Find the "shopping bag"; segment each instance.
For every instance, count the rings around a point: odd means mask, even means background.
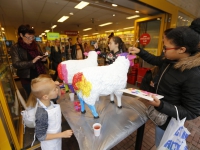
[[[177,114],[177,120],[174,118],[171,119],[163,136],[161,140],[160,144],[158,148],[158,150],[188,150],[186,143],[186,140],[188,136],[190,133],[184,126],[184,121],[185,123],[186,118],[185,118],[181,120],[179,118],[177,107],[175,106]]]

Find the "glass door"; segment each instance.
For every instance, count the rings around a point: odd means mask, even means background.
[[[148,17],[140,19],[135,20],[135,41],[139,40],[138,41],[137,46],[138,46],[157,56],[161,55],[162,51],[163,42],[162,41],[163,33],[166,28],[167,24],[167,16],[166,14],[162,14],[160,15],[155,16],[151,17]],[[139,62],[141,67],[150,68],[153,66],[140,59],[139,57]]]

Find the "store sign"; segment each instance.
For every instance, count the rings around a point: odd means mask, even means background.
[[[49,32],[47,34],[47,40],[51,40],[60,39],[60,34],[59,33]]]
[[[78,31],[65,31],[65,34],[69,36],[77,36],[78,35]]]
[[[66,42],[68,38],[68,36],[63,34],[61,34],[60,37],[61,42]]]
[[[149,43],[151,39],[150,35],[147,33],[145,33],[141,35],[140,38],[140,43],[141,45],[145,45],[149,44]]]

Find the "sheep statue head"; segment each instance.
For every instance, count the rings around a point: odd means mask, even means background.
[[[68,84],[69,87],[72,92],[74,93],[74,90],[72,85],[72,81],[74,74],[75,74],[82,69],[88,67],[96,67],[98,65],[97,60],[99,52],[93,51],[88,52],[90,53],[86,53],[85,51],[84,55],[88,57],[87,58],[83,60],[68,60],[64,61],[59,64],[57,70],[58,70],[58,74],[59,78],[65,83],[66,86]]]

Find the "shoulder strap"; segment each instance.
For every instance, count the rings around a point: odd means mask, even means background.
[[[35,115],[38,107],[38,102],[37,100],[36,104],[35,108],[36,107],[35,111]]]

